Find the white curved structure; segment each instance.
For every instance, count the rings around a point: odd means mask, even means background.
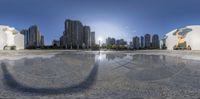
[[[1,25],[0,26],[0,50],[4,50],[7,46],[7,48],[11,47],[15,47],[16,50],[23,49],[24,49],[24,35],[23,35],[14,28],[12,27]]]
[[[161,44],[165,44],[168,50],[173,50],[173,48],[177,43],[177,38],[175,34],[176,31],[178,30],[182,31],[180,32],[181,33],[179,34],[184,36],[184,40],[186,41],[187,46],[189,45],[192,49],[193,50],[200,50],[200,25],[193,25],[191,26],[187,26],[183,28],[177,29],[174,30],[166,34],[164,38],[161,43]]]

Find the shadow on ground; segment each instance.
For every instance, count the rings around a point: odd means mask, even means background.
[[[92,86],[95,84],[97,78],[98,72],[98,63],[95,63],[91,71],[87,77],[81,82],[77,84],[75,84],[71,86],[59,88],[36,88],[26,85],[24,85],[18,82],[12,75],[7,68],[6,64],[5,63],[1,63],[1,68],[3,72],[3,77],[4,85],[5,85],[13,91],[23,93],[23,94],[25,93],[41,95],[47,95],[64,94],[69,94],[82,92],[87,90]]]

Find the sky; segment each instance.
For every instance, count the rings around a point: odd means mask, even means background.
[[[200,25],[200,0],[0,0],[0,25],[7,25],[15,28],[20,31],[20,30],[25,29],[32,25],[38,25],[42,34],[44,35],[45,39],[45,44],[51,44],[53,39],[58,39],[62,34],[64,30],[64,22],[66,19],[79,20],[85,25],[91,26],[91,30],[96,32],[96,41],[101,37],[104,41],[108,37],[114,37],[118,39],[122,38],[129,41],[135,36],[141,36],[147,33],[152,34],[159,34],[160,38],[161,38],[168,32],[174,29],[191,25]]]

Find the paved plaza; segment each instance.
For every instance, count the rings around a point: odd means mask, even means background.
[[[55,50],[45,51],[33,51],[8,51],[0,52],[0,98],[11,99],[199,99],[200,95],[200,63],[199,56],[200,52],[180,51],[125,51],[71,51]]]

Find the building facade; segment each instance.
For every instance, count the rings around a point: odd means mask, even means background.
[[[172,30],[171,32],[167,33],[166,34],[162,40],[161,41],[161,46],[162,48],[164,44],[167,50],[173,50],[175,46],[180,45],[178,44],[184,43],[186,48],[187,47],[189,46],[191,49],[192,50],[200,50],[200,38],[199,40],[200,36],[200,25],[191,25],[193,26],[188,26],[181,28]]]
[[[41,45],[39,46],[44,47],[45,46],[44,43],[44,37],[45,36],[41,35]]]
[[[17,31],[15,28],[7,26],[1,25],[0,26],[0,50],[15,50],[24,49],[24,35]]]
[[[139,49],[140,45],[139,37],[138,36],[134,36],[136,37],[133,37],[133,48],[135,49]]]
[[[62,38],[61,36],[62,40],[59,41],[62,41],[61,46],[63,46],[67,48],[71,49],[75,48],[76,49],[82,48],[83,42],[83,26],[81,22],[76,20],[66,20],[65,23],[65,28]]]
[[[91,48],[92,44],[95,42],[95,32],[91,33],[90,27],[88,26],[83,26],[83,25],[80,21],[76,20],[71,20],[67,19],[65,22],[65,29],[62,36],[60,38],[60,46],[63,48],[73,49],[86,48]]]
[[[66,48],[65,43],[66,45],[65,40],[67,40],[63,38],[67,38],[63,36],[65,35],[62,36],[60,38],[60,47],[62,48]]]
[[[140,48],[142,49],[146,47],[143,45],[145,45],[144,41],[144,37],[142,35],[140,38]]]
[[[60,41],[58,40],[53,40],[52,45],[52,46],[56,47],[60,47]]]
[[[87,47],[85,48],[90,48],[91,46],[91,36],[90,38],[91,34],[91,31],[89,26],[84,26],[83,29],[83,46]]]
[[[91,47],[97,44],[94,42],[96,41],[95,38],[95,32],[91,32]]]
[[[149,34],[145,34],[144,39],[145,37],[145,48],[149,49],[150,47],[151,49],[151,35]]]
[[[159,36],[156,34],[155,33],[152,37],[152,48],[155,49],[159,49],[160,48],[160,44],[158,43],[160,43]]]
[[[20,32],[23,34],[24,34],[24,39],[25,47],[28,48],[33,48],[31,47],[36,48],[44,46],[44,36],[41,36],[41,34],[37,25],[32,25],[34,26],[29,27],[29,29],[25,29]]]
[[[115,38],[108,37],[106,40],[106,45],[109,46],[107,45],[112,45],[116,44],[116,42]]]
[[[116,45],[127,45],[127,42],[123,39],[118,39],[120,40],[116,40]]]

